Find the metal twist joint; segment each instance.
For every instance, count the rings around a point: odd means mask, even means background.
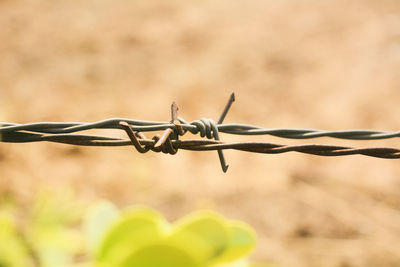
[[[142,145],[139,140],[147,140],[146,136],[142,133],[138,132],[134,132],[126,121],[121,121],[119,124],[126,132],[132,143],[138,152],[145,153],[151,150],[155,152],[162,152],[166,154],[172,154],[170,155],[176,154],[178,149],[174,147],[171,141],[171,133],[173,133],[173,130],[167,128],[162,136],[156,135],[151,139],[154,141],[153,144],[148,144]]]
[[[171,106],[171,123],[174,125],[164,130],[163,134],[161,136],[157,135],[153,137],[155,144],[153,145],[141,145],[140,140],[138,140],[139,132],[134,132],[129,124],[125,120],[118,123],[126,132],[132,143],[138,152],[145,153],[150,150],[157,152],[161,152],[169,154],[176,154],[178,149],[178,148],[174,146],[171,140],[178,141],[180,136],[184,135],[186,132],[182,126],[189,125],[196,126],[193,128],[189,128],[189,130],[192,134],[196,134],[200,132],[200,136],[219,141],[219,134],[217,125],[212,119],[204,118],[192,122],[188,124],[184,119],[178,118],[177,114],[178,108],[174,101]],[[218,122],[222,123],[231,105],[235,99],[233,92],[223,112],[220,117]],[[226,172],[228,168],[222,150],[218,150],[218,153],[221,165],[223,171]]]

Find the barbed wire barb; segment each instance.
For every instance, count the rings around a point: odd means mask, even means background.
[[[267,135],[290,139],[308,139],[322,137],[351,140],[374,140],[400,137],[400,131],[352,130],[327,131],[323,130],[286,128],[276,129],[270,129],[247,124],[236,123],[222,124],[232,104],[235,100],[235,95],[232,93],[216,124],[213,119],[205,118],[189,122],[178,116],[178,107],[174,101],[171,106],[171,118],[170,122],[150,121],[122,118],[113,118],[95,122],[41,122],[20,124],[16,123],[0,122],[0,141],[6,143],[52,142],[82,146],[122,146],[133,145],[138,152],[145,153],[149,150],[171,154],[176,154],[179,149],[195,151],[206,151],[217,150],[222,169],[225,173],[228,168],[223,153],[224,149],[231,149],[256,153],[275,154],[290,152],[296,152],[322,156],[340,156],[357,154],[367,156],[390,159],[400,159],[400,150],[395,148],[380,147],[356,148],[343,146],[310,144],[294,145],[286,145],[263,142],[236,142],[226,143],[221,141],[219,133],[238,135]],[[85,130],[109,129],[124,130],[129,139],[83,133]],[[178,138],[188,132],[207,139],[181,140]],[[161,135],[155,135],[150,139],[146,138],[144,132],[163,131]]]

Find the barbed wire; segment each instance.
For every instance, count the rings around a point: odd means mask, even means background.
[[[0,122],[0,137],[1,142],[21,143],[46,141],[83,146],[119,146],[134,145],[138,152],[144,153],[150,150],[164,153],[175,154],[178,149],[197,151],[217,150],[223,171],[226,172],[228,165],[226,165],[222,150],[231,149],[257,153],[274,154],[283,153],[292,151],[322,156],[338,156],[358,154],[368,156],[393,159],[400,158],[400,149],[383,147],[365,148],[355,148],[343,146],[310,144],[294,145],[284,145],[265,142],[238,142],[226,143],[219,140],[219,133],[239,135],[267,135],[284,138],[295,139],[308,139],[320,137],[327,137],[351,140],[373,140],[400,137],[400,131],[393,132],[370,130],[351,130],[329,131],[310,129],[270,129],[252,125],[235,123],[223,124],[224,119],[230,107],[235,100],[233,92],[217,124],[213,119],[204,118],[189,122],[177,116],[178,108],[174,102],[171,107],[171,114],[172,120],[168,122],[136,120],[123,118],[113,118],[91,123],[77,122],[45,122],[21,124],[4,122]],[[123,129],[130,139],[88,134],[83,134],[78,132],[98,129]],[[187,131],[209,139],[179,140],[179,136],[184,135]],[[147,139],[143,132],[164,131],[162,135],[156,135],[151,139]]]

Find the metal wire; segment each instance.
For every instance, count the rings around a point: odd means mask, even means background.
[[[264,142],[252,142],[226,143],[219,140],[219,133],[239,135],[267,135],[284,138],[295,139],[308,139],[320,137],[327,137],[352,140],[373,140],[400,137],[400,131],[393,132],[370,130],[351,130],[329,131],[310,129],[271,129],[245,124],[234,123],[226,124],[222,123],[231,105],[235,99],[233,93],[217,123],[210,119],[205,118],[188,123],[177,115],[177,109],[175,102],[171,107],[172,122],[147,121],[122,118],[114,118],[91,123],[77,122],[45,122],[21,124],[4,122],[0,122],[0,142],[18,143],[47,141],[82,146],[119,146],[134,145],[138,151],[143,153],[149,150],[174,154],[180,149],[199,151],[217,150],[220,158],[222,168],[225,172],[228,168],[221,150],[230,149],[259,153],[275,154],[293,151],[322,156],[338,156],[358,154],[381,158],[400,158],[400,149],[382,147],[368,148],[356,148],[340,146],[308,144],[298,145],[283,145]],[[123,129],[127,134],[129,139],[118,138],[98,135],[82,134],[81,132],[96,129]],[[212,140],[203,139],[193,140],[179,140],[179,136],[184,134],[190,132]],[[142,132],[161,131],[165,131],[161,137],[157,135],[151,139],[147,139]]]
[[[144,132],[164,130],[169,128],[177,131],[177,127],[172,123],[166,122],[135,120],[123,118],[113,118],[92,123],[76,122],[45,122],[21,124],[14,123],[0,122],[0,134],[4,137],[5,135],[22,131],[27,131],[39,133],[58,134],[66,134],[78,132],[86,130],[101,129],[122,129],[118,122],[123,121],[128,123],[134,131]],[[223,133],[241,135],[269,135],[277,137],[293,139],[308,139],[320,137],[328,137],[352,140],[373,140],[400,137],[400,131],[391,132],[372,130],[350,130],[330,131],[311,129],[299,129],[291,128],[271,129],[245,124],[232,123],[228,124],[217,124],[218,131]],[[200,120],[188,123],[181,118],[178,118],[181,123],[183,130],[191,132],[195,134],[199,133],[204,137],[207,126]]]

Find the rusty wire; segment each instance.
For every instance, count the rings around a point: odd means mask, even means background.
[[[219,140],[219,133],[242,135],[269,135],[277,137],[293,139],[307,139],[319,137],[328,137],[353,140],[373,140],[400,137],[400,131],[392,132],[369,130],[356,130],[328,131],[309,129],[271,129],[245,124],[223,124],[224,119],[230,107],[235,100],[233,93],[217,123],[210,119],[205,118],[188,123],[177,115],[178,108],[174,102],[171,107],[171,122],[166,122],[135,120],[122,118],[113,118],[92,123],[72,122],[44,122],[23,124],[0,122],[0,132],[1,142],[21,143],[45,141],[84,146],[120,146],[133,145],[139,153],[144,153],[150,150],[163,153],[174,154],[180,149],[199,151],[217,150],[223,171],[226,172],[227,168],[222,150],[231,149],[257,153],[274,154],[289,152],[293,151],[322,156],[338,156],[359,154],[372,157],[392,159],[400,157],[400,149],[383,147],[359,148],[331,145],[306,144],[298,145],[284,145],[265,142],[240,142],[226,143]],[[94,129],[123,129],[130,139],[77,133]],[[187,131],[209,139],[179,140],[179,136],[184,135]],[[162,135],[155,135],[152,139],[148,139],[142,132],[159,131],[163,131]]]

